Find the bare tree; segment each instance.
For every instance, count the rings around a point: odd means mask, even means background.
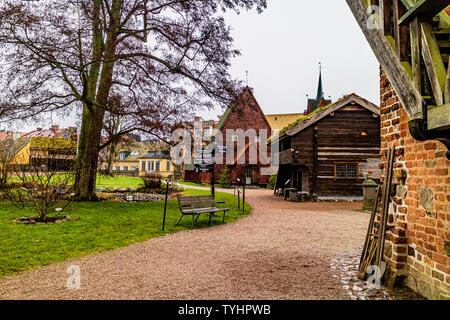
[[[73,187],[73,165],[70,165],[70,160],[72,153],[70,149],[60,149],[55,152],[54,146],[54,142],[49,139],[47,144],[41,146],[41,151],[34,153],[32,157],[28,153],[21,155],[21,159],[17,159],[12,163],[8,164],[9,175],[13,178],[5,189],[6,198],[14,204],[24,208],[30,203],[37,216],[32,218],[34,222],[46,222],[51,214],[58,216],[68,211],[70,204],[74,198]],[[29,159],[25,164],[25,159]]]
[[[199,107],[210,107],[214,103],[227,104],[235,97],[239,84],[231,79],[227,71],[232,57],[240,53],[232,47],[230,31],[220,14],[221,10],[236,10],[257,8],[258,12],[266,7],[266,0],[44,0],[36,2],[5,0],[0,5],[0,69],[0,84],[4,93],[0,98],[0,117],[21,118],[35,117],[47,111],[81,109],[82,116],[75,182],[75,190],[79,199],[90,200],[95,198],[95,184],[101,133],[106,112],[119,112],[109,108],[119,96],[121,100],[120,113],[133,119],[134,129],[158,136],[178,120]]]

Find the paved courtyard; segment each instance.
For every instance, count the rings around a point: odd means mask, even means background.
[[[337,280],[330,275],[330,261],[344,251],[362,246],[369,218],[369,214],[358,211],[361,207],[361,202],[291,203],[273,195],[272,190],[247,190],[246,200],[254,207],[253,213],[247,217],[232,223],[202,229],[185,231],[150,240],[119,249],[86,256],[39,268],[0,280],[0,299],[296,299],[348,299],[348,295]],[[80,266],[82,288],[69,290],[66,286],[68,275],[65,270],[72,265]]]

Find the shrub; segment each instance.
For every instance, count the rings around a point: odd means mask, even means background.
[[[277,178],[277,174],[273,174],[272,176],[271,174],[268,184],[268,188],[270,189],[274,189],[275,187],[276,182]]]
[[[65,212],[69,211],[69,204],[73,201],[72,184],[74,176],[72,171],[59,172],[59,162],[63,162],[57,159],[43,158],[41,162],[46,161],[47,165],[36,164],[28,165],[26,172],[22,166],[18,165],[12,165],[15,178],[20,182],[11,183],[5,194],[8,200],[18,206],[23,208],[31,204],[38,217],[37,221],[42,222],[46,222],[49,215],[52,214],[60,215]]]
[[[144,185],[144,189],[149,190],[156,189],[160,189],[161,187],[161,181],[162,179],[160,174],[152,173],[147,173],[146,175],[142,177],[142,178]]]
[[[219,181],[219,185],[223,188],[228,188],[231,178],[230,170],[226,165],[222,170]]]

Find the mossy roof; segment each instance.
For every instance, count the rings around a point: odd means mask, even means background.
[[[71,139],[67,138],[63,138],[43,137],[33,137],[31,138],[30,147],[33,148],[64,149],[75,149],[77,148],[77,144],[76,140]]]
[[[19,138],[14,140],[10,139],[5,139],[1,141],[0,142],[0,153],[4,150],[9,150],[10,152],[11,157],[15,155],[28,143],[30,139],[28,138]]]
[[[291,123],[287,126],[280,130],[278,134],[280,139],[284,136],[285,136],[287,131],[292,128],[305,121],[312,119],[317,116],[324,110],[347,98],[349,96],[344,96],[338,100],[323,107],[320,107],[315,110],[309,114],[305,116],[299,118],[295,121]],[[268,142],[270,142],[271,141],[273,137],[270,137]],[[314,120],[311,121],[314,122]]]

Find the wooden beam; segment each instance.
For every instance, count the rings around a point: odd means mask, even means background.
[[[412,78],[416,87],[419,92],[421,92],[421,42],[419,22],[418,18],[416,18],[411,21],[410,26],[410,36],[411,54],[411,58]]]
[[[433,130],[437,129],[439,130],[450,129],[450,104],[443,104],[445,105],[437,106],[429,106],[428,108],[427,121],[427,129],[429,130]]]
[[[448,61],[448,68],[447,72],[446,83],[444,93],[444,102],[447,103],[445,104],[450,103],[450,61]]]
[[[346,0],[350,8],[374,53],[395,90],[404,108],[410,119],[422,118],[422,98],[421,94],[408,74],[402,65],[396,54],[380,29],[370,28],[368,24],[370,17],[364,4],[361,0]]]
[[[432,27],[430,22],[421,22],[421,36],[422,54],[428,75],[432,89],[435,100],[437,105],[442,105],[444,102],[443,97],[443,93],[445,89],[447,77],[447,72],[445,68],[441,54],[435,37],[432,31]]]
[[[389,36],[393,36],[392,24],[391,5],[391,1],[393,0],[380,0],[380,11],[382,28],[384,32],[384,35]]]
[[[406,12],[406,7],[402,4],[400,0],[393,0],[394,26],[394,33],[397,52],[399,56],[401,61],[407,61],[408,57],[408,52],[407,48],[408,40],[408,33],[407,26],[401,26],[397,24],[401,16],[403,16]]]
[[[450,5],[450,0],[419,0],[416,4],[411,7],[401,18],[398,23],[400,25],[407,25],[410,21],[416,17],[419,17],[425,19],[429,19],[437,15],[449,5]]]

